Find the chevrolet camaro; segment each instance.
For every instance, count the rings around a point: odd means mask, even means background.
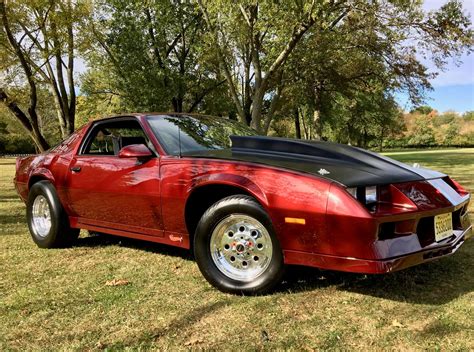
[[[212,285],[225,292],[255,294],[266,293],[280,281],[285,265],[293,264],[358,273],[387,273],[453,254],[473,232],[468,215],[469,193],[453,179],[442,173],[418,167],[412,167],[372,152],[342,144],[258,136],[251,128],[228,119],[185,114],[133,114],[93,121],[79,129],[60,144],[41,154],[17,159],[14,182],[18,193],[26,205],[27,221],[33,241],[41,248],[63,247],[72,244],[81,229],[167,244],[192,250],[202,274]]]

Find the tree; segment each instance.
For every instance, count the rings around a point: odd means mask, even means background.
[[[442,114],[437,115],[435,119],[434,118],[434,123],[435,127],[438,127],[445,124],[449,124],[455,121],[459,116],[459,114],[453,111],[447,111]]]
[[[414,108],[409,112],[412,113],[421,113],[419,114],[427,115],[431,113],[434,109],[431,107],[426,105],[422,105]]]
[[[374,80],[389,90],[403,90],[408,92],[413,102],[422,102],[424,90],[430,88],[429,79],[433,77],[419,60],[422,55],[430,57],[440,69],[444,66],[447,57],[455,57],[463,52],[472,50],[472,33],[468,16],[463,13],[460,1],[450,1],[438,11],[424,14],[420,3],[391,1],[371,2],[366,1],[285,3],[265,1],[250,1],[235,7],[225,1],[206,1],[200,0],[199,4],[209,30],[209,40],[214,44],[221,71],[227,80],[232,98],[240,119],[265,133],[277,105],[272,103],[281,99],[282,95],[295,90],[288,87],[288,83],[298,86],[307,95],[298,101],[307,105],[313,118],[313,130],[319,138],[324,125],[323,98],[335,90],[339,92],[370,85]]]
[[[35,152],[35,144],[31,143],[31,139],[29,135],[22,133],[23,129],[19,121],[15,118],[3,103],[0,107],[0,154],[10,154],[33,153]]]
[[[38,87],[48,87],[56,109],[57,118],[63,139],[74,130],[76,98],[74,78],[74,60],[77,46],[76,35],[80,21],[85,17],[88,8],[86,3],[74,3],[70,0],[64,2],[51,0],[47,2],[21,1],[1,2],[0,9],[2,20],[3,34],[0,38],[0,45],[6,50],[2,50],[3,71],[5,75],[5,85],[1,87],[0,98],[28,132],[40,151],[48,149],[48,143],[41,133],[38,124],[39,117],[36,110],[38,99]],[[20,86],[29,91],[30,99],[26,110],[17,103],[17,98],[11,95],[12,87]]]
[[[336,121],[328,115],[334,112],[333,104],[344,104],[343,99],[361,98],[361,92],[369,96],[381,90],[386,97],[393,96],[394,91],[404,91],[408,93],[413,103],[418,104],[423,101],[425,91],[431,89],[429,79],[434,77],[418,59],[423,56],[430,59],[441,69],[446,62],[446,57],[455,57],[464,51],[470,52],[472,48],[472,34],[469,17],[463,13],[461,2],[451,1],[437,11],[424,14],[420,3],[382,1],[355,3],[343,21],[331,31],[325,32],[310,30],[290,58],[284,74],[288,76],[285,94],[291,93],[293,99],[286,99],[298,106],[305,105],[307,112],[306,120],[313,125],[312,138],[324,138],[325,125],[329,123],[333,128]],[[382,104],[379,108],[382,112],[384,100],[374,99]],[[417,110],[428,110],[433,111],[428,106]]]
[[[415,127],[408,141],[409,144],[415,146],[432,146],[436,144],[435,135],[432,127],[427,123],[426,119],[422,118],[418,118],[415,123]]]
[[[446,145],[454,145],[459,136],[460,128],[460,127],[459,123],[455,120],[454,120],[449,123],[449,124],[445,134],[443,143]]]
[[[474,111],[467,111],[461,116],[463,117],[465,121],[474,121]]]
[[[198,110],[206,103],[206,98],[224,86],[225,81],[216,74],[213,63],[206,60],[206,51],[203,47],[203,24],[202,17],[191,2],[152,1],[146,2],[141,1],[107,0],[96,4],[95,17],[90,21],[91,34],[95,44],[95,51],[86,56],[92,69],[82,77],[83,85],[81,89],[88,98],[101,97],[102,101],[113,96],[117,97],[123,110],[131,110],[191,112]]]
[[[295,2],[251,1],[234,6],[232,1],[205,1],[199,0],[199,6],[205,20],[209,34],[209,41],[214,46],[220,70],[226,79],[232,99],[240,120],[249,124],[261,133],[269,123],[275,105],[281,94],[280,87],[283,69],[290,55],[306,33],[315,25],[318,31],[330,31],[345,17],[351,6],[349,2],[338,1],[324,2]],[[263,122],[262,118],[265,96],[272,96],[268,114],[270,118]]]

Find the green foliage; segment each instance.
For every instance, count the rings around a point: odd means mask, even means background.
[[[8,112],[6,108],[0,106],[0,154],[12,154],[35,153],[35,146],[31,142],[30,137],[25,133],[20,133],[23,131],[20,124],[11,117]]]
[[[454,112],[449,111],[442,114],[435,116],[435,118],[433,122],[433,124],[435,127],[439,127],[439,126],[452,123],[458,116],[458,114]]]
[[[203,38],[204,31],[202,19],[194,4],[187,2],[155,1],[151,2],[116,0],[109,0],[96,3],[96,16],[90,21],[91,35],[96,44],[95,50],[86,55],[91,69],[81,77],[81,90],[88,102],[82,102],[85,111],[80,113],[94,116],[101,109],[92,110],[93,105],[105,106],[107,112],[128,111],[199,111],[204,106],[210,106],[212,111],[211,95],[219,91],[218,101],[227,94],[222,88],[225,81],[216,74],[214,63],[207,58],[208,53]]]
[[[424,91],[431,88],[429,81],[431,77],[426,68],[417,58],[423,55],[441,68],[446,62],[446,52],[458,53],[463,50],[470,51],[472,46],[469,42],[473,32],[467,25],[470,19],[462,12],[460,4],[449,5],[436,12],[424,13],[420,3],[406,2],[364,2],[357,5],[357,10],[348,12],[346,19],[329,32],[311,31],[295,50],[286,69],[285,103],[291,106],[281,109],[287,113],[295,108],[305,106],[306,138],[320,138],[352,143],[358,145],[382,145],[391,139],[393,144],[403,131],[403,122],[393,100],[393,91],[402,90],[408,93],[413,103],[419,106],[413,112],[427,116],[434,109],[422,105]],[[439,36],[438,30],[444,31],[446,36]],[[450,23],[446,25],[441,18]],[[446,123],[441,119],[440,124]]]
[[[0,135],[0,154],[23,154],[34,153],[36,152],[34,144],[32,144],[29,137],[21,134],[15,133],[4,134]]]
[[[432,127],[423,119],[417,119],[415,129],[409,137],[408,143],[412,146],[424,147],[427,146],[434,146],[436,143],[434,132]]]
[[[49,117],[41,114],[41,105],[48,105],[50,110],[54,110],[55,124],[63,139],[74,131],[76,97],[74,75],[74,66],[80,49],[85,50],[88,46],[83,34],[84,22],[89,16],[90,1],[40,1],[30,0],[24,1],[12,0],[0,2],[0,14],[2,29],[0,36],[0,67],[2,78],[0,89],[0,101],[7,107],[36,145],[38,150],[43,151],[49,148],[48,136],[42,123]]]
[[[432,107],[425,105],[421,106],[416,107],[409,112],[412,113],[419,113],[424,115],[428,115],[429,114],[434,110]]]
[[[456,59],[473,48],[471,21],[460,1],[452,0],[436,11],[424,12],[421,1],[375,1],[356,0],[348,2],[318,1],[311,2],[206,0],[190,2],[159,0],[148,1],[107,0],[75,2],[11,0],[7,6],[13,37],[17,39],[32,71],[32,80],[37,90],[36,129],[27,129],[31,138],[43,133],[47,144],[53,144],[72,129],[98,117],[134,111],[193,111],[240,119],[265,134],[271,125],[273,134],[295,136],[297,124],[303,138],[320,138],[370,147],[408,143],[432,143],[432,133],[437,144],[463,144],[471,130],[459,121],[459,137],[454,137],[455,128],[446,126],[459,118],[447,112],[429,122],[434,133],[418,128],[416,132],[404,133],[404,122],[393,98],[395,91],[406,91],[415,107],[411,113],[421,115],[435,115],[431,107],[423,105],[425,92],[431,88],[430,80],[435,74],[428,72],[425,61],[443,70],[449,58]],[[10,99],[23,111],[29,111],[31,89],[26,84],[26,73],[2,30],[0,40],[5,49],[0,54],[0,67]],[[75,100],[74,86],[73,63],[79,56],[86,61],[88,70],[80,76],[80,96]],[[60,84],[59,72],[68,71],[63,80],[66,95]],[[473,121],[473,111],[464,115],[463,121]],[[63,70],[56,66],[58,55],[63,58]]]
[[[466,122],[467,121],[474,121],[474,111],[468,111],[463,114],[463,117]]]
[[[456,140],[459,136],[460,128],[459,124],[455,121],[451,120],[448,127],[444,137],[444,144],[446,145],[450,145],[455,144]]]

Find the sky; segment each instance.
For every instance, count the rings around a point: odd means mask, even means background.
[[[427,92],[426,104],[441,112],[452,110],[462,113],[466,111],[474,111],[474,54],[469,55],[463,55],[460,61],[463,62],[459,65],[453,62],[449,62],[444,72],[440,72],[438,76],[430,82],[435,90]],[[425,0],[423,7],[427,10],[439,9],[447,0]],[[473,20],[474,8],[474,0],[462,0],[463,6]],[[401,106],[406,110],[410,110],[411,106],[408,102],[405,94],[397,94],[397,99]],[[434,65],[428,63],[427,66],[431,71],[435,71]]]

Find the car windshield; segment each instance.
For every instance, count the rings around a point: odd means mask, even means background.
[[[147,119],[154,133],[168,154],[175,155],[190,153],[198,151],[229,148],[231,144],[230,135],[249,136],[253,136],[257,135],[256,131],[239,122],[223,118],[203,116],[198,117],[187,115],[172,116],[164,115],[148,116]]]

